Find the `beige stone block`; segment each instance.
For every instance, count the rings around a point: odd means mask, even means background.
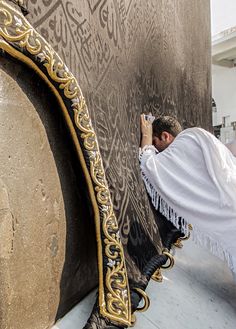
[[[55,162],[44,126],[34,106],[16,81],[21,68],[15,65],[15,70],[9,68],[12,63],[1,59],[0,71],[0,219],[0,329],[7,329],[44,329],[54,322],[60,299],[60,281],[64,263],[66,227],[65,212],[60,182]]]

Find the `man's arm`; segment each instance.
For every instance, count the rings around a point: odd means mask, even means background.
[[[152,127],[152,123],[146,120],[144,114],[142,114],[140,119],[141,133],[141,148],[142,148],[147,145],[152,145],[152,132],[153,134]]]

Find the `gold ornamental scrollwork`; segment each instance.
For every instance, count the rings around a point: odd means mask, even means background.
[[[120,323],[127,325],[131,325],[131,306],[129,288],[123,248],[120,238],[117,219],[114,213],[113,207],[96,135],[93,128],[87,106],[77,81],[51,46],[36,31],[29,23],[22,14],[4,1],[0,0],[0,22],[0,48],[4,50],[14,57],[25,63],[36,71],[48,84],[56,96],[60,104],[76,148],[87,183],[89,192],[95,215],[95,221],[98,251],[99,283],[99,302],[100,312],[103,316]]]

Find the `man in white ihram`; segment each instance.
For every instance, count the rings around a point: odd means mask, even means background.
[[[235,139],[230,142],[224,145],[231,151],[231,152],[236,158],[236,139]]]
[[[226,261],[236,279],[236,159],[228,149],[216,138],[204,129],[194,127],[182,131],[180,124],[176,119],[166,116],[157,119],[152,123],[141,114],[141,132],[142,136],[141,143],[140,163],[143,179],[154,206],[169,220],[186,234],[188,233],[188,224],[192,224],[193,228],[192,236],[195,241],[202,246],[206,247],[215,255]]]

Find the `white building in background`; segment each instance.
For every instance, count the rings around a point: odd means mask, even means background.
[[[216,136],[217,134],[224,144],[236,138],[236,0],[211,0],[212,16],[212,85],[213,107],[213,124]]]

